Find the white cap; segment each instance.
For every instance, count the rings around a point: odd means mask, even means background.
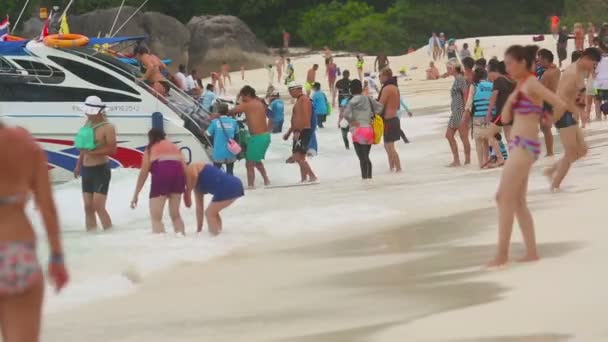
[[[286,86],[288,86],[288,90],[299,89],[303,88],[303,85],[300,83],[296,81],[292,81]]]
[[[106,106],[99,97],[95,96],[89,96],[85,101],[85,102],[81,107],[83,111],[86,115],[95,115],[99,114],[102,110],[106,108]]]

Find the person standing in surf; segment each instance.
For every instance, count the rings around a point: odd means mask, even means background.
[[[222,62],[222,67],[220,70],[220,71],[222,75],[222,80],[223,80],[225,85],[228,85],[228,82],[230,82],[230,86],[232,86],[232,79],[230,76],[230,64],[229,66],[228,62],[224,62],[223,64]]]
[[[376,58],[374,64],[374,72],[380,72],[384,69],[389,66],[389,62],[388,57],[384,54],[379,54]]]
[[[315,84],[316,80],[316,73],[318,69],[318,64],[314,64],[312,68],[308,70],[307,75],[306,82],[304,86],[306,93],[307,96],[311,96],[310,95],[313,89],[313,85]]]
[[[533,165],[540,155],[540,144],[538,137],[540,122],[545,114],[542,105],[544,100],[552,105],[556,113],[562,114],[565,105],[558,96],[543,86],[534,76],[530,69],[534,66],[536,47],[515,45],[508,48],[505,54],[505,62],[508,73],[517,83],[516,89],[510,96],[502,111],[502,120],[505,124],[513,121],[509,157],[504,166],[496,198],[498,209],[498,222],[499,234],[496,257],[487,264],[488,267],[496,267],[504,265],[508,262],[511,236],[515,216],[518,221],[526,248],[526,253],[520,262],[530,262],[539,260],[536,241],[533,218],[527,204],[527,193],[529,176]]]
[[[553,113],[556,119],[555,126],[558,130],[564,148],[565,154],[561,159],[549,168],[545,170],[545,174],[551,181],[551,191],[558,191],[572,164],[573,163],[587,154],[588,148],[584,140],[584,135],[581,129],[578,125],[578,121],[584,108],[584,79],[597,65],[600,61],[602,57],[600,50],[596,48],[587,48],[582,54],[581,58],[567,68],[562,74],[559,83],[557,91],[558,96],[566,101],[567,111],[561,115],[561,113]]]
[[[357,54],[357,61],[356,66],[359,78],[359,79],[362,83],[363,79],[363,71],[365,62],[363,57],[361,54]],[[341,102],[339,101],[338,101],[339,103]]]
[[[560,81],[561,73],[560,69],[554,64],[554,56],[552,52],[546,49],[540,49],[537,54],[537,58],[543,70],[544,70],[540,79],[541,84],[553,92],[556,93],[559,81]],[[546,148],[546,156],[550,157],[554,155],[554,139],[552,129],[553,123],[549,116],[544,118],[541,122],[541,129],[544,136]],[[551,114],[551,109],[549,105],[545,103],[544,106],[545,111]]]
[[[346,149],[349,150],[350,148],[348,137],[349,130],[349,126],[347,121],[343,120],[343,110],[348,102],[352,96],[350,89],[351,87],[350,73],[348,70],[344,70],[343,75],[342,73],[343,78],[337,81],[335,86],[337,90],[338,94],[338,101],[340,112],[340,119],[338,125],[341,130],[343,141]]]
[[[357,156],[360,162],[360,166],[362,179],[372,179],[372,164],[369,156],[374,140],[374,132],[372,126],[372,118],[375,113],[380,113],[383,109],[380,103],[366,96],[362,95],[363,88],[360,80],[353,80],[351,83],[351,92],[353,96],[345,107],[343,114],[344,119],[348,121],[352,136],[353,142]]]
[[[448,141],[453,157],[453,161],[447,167],[457,167],[461,166],[459,155],[457,142],[454,135],[458,132],[464,147],[465,155],[465,165],[470,164],[470,159],[471,149],[468,132],[468,126],[467,122],[464,118],[466,96],[468,89],[467,82],[457,61],[450,61],[447,65],[447,75],[455,77],[450,91],[451,97],[451,112],[445,136]]]
[[[185,235],[184,223],[180,214],[180,210],[181,198],[185,189],[185,170],[186,166],[181,153],[177,145],[166,139],[166,135],[161,129],[153,128],[148,133],[149,143],[144,153],[142,164],[131,204],[132,210],[137,207],[139,195],[146,181],[149,173],[152,177],[150,191],[150,213],[153,233],[159,234],[166,232],[162,221],[164,208],[167,200],[169,204],[169,212],[175,233]]]
[[[335,86],[337,77],[338,75],[338,68],[333,59],[332,57],[327,67],[327,74],[328,82],[330,90],[330,95],[332,99],[332,107],[335,107],[336,97],[337,95]]]
[[[218,111],[219,117],[212,120],[207,130],[207,135],[213,138],[213,150],[212,157],[214,166],[222,169],[224,164],[226,167],[226,172],[232,176],[234,173],[234,164],[237,158],[238,157],[229,150],[228,145],[231,139],[237,140],[239,129],[237,121],[233,117],[228,115],[229,109],[227,103],[220,103],[218,106]]]
[[[515,86],[514,82],[507,77],[506,67],[504,62],[499,62],[496,60],[490,60],[489,65],[489,72],[488,79],[493,82],[493,91],[486,117],[489,124],[489,128],[486,137],[493,151],[502,151],[504,147],[500,133],[501,126],[507,142],[509,141],[511,124],[507,125],[502,123],[502,112],[505,104],[508,98],[514,90]],[[504,154],[495,152],[496,158],[496,164],[489,166],[492,168],[504,165],[505,159]]]
[[[558,57],[559,63],[559,68],[562,68],[563,63],[567,58],[567,48],[569,36],[568,29],[566,26],[563,26],[558,35],[557,48]]]
[[[0,122],[0,166],[0,231],[0,312],[0,327],[3,342],[34,342],[39,341],[45,283],[44,274],[36,253],[37,237],[26,211],[28,199],[32,196],[42,220],[47,236],[49,257],[48,276],[56,293],[67,285],[69,278],[65,263],[60,230],[49,174],[46,154],[32,136],[24,128],[8,128]]]
[[[292,158],[298,165],[300,169],[301,179],[301,183],[310,182],[316,182],[318,179],[306,159],[307,154],[310,142],[312,138],[313,131],[311,125],[313,112],[311,99],[303,93],[301,84],[293,82],[288,86],[289,93],[296,101],[293,110],[290,129],[286,133],[282,139],[287,140],[293,134]]]
[[[192,193],[194,190],[197,228],[198,233],[202,232],[205,218],[207,219],[208,231],[215,236],[219,235],[223,229],[223,224],[220,212],[231,205],[238,199],[244,196],[244,192],[243,185],[239,178],[233,176],[226,173],[212,165],[203,163],[193,163],[188,166],[186,170],[186,190],[184,194],[184,203],[187,208],[192,207]],[[208,194],[213,195],[211,202],[205,211],[204,195]]]
[[[230,116],[235,115],[237,113],[245,113],[247,126],[251,135],[246,144],[246,163],[248,188],[252,189],[255,188],[255,170],[257,169],[262,177],[265,186],[270,186],[270,181],[263,162],[271,141],[266,118],[267,106],[256,95],[255,89],[249,86],[244,86],[239,93],[239,98],[241,103],[228,112]]]
[[[384,68],[381,73],[380,79],[383,85],[378,100],[383,106],[384,136],[384,146],[387,154],[390,172],[401,172],[402,169],[399,155],[395,147],[395,142],[401,140],[401,129],[400,120],[397,114],[400,107],[400,94],[396,84],[396,80],[393,76],[391,68]]]
[[[80,129],[75,139],[75,147],[81,151],[74,172],[75,178],[82,177],[82,189],[87,232],[97,231],[97,216],[104,230],[112,228],[112,220],[106,208],[106,204],[111,178],[110,156],[117,151],[116,132],[114,126],[108,122],[105,116],[106,106],[98,96],[89,96],[82,107],[87,119],[85,126]]]

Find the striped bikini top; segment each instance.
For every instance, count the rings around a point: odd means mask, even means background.
[[[533,103],[527,96],[520,91],[517,96],[516,100],[514,103],[512,108],[517,114],[526,116],[529,115],[537,114],[540,116],[544,116],[544,111],[542,107]]]
[[[515,90],[519,92],[518,93],[515,102],[513,103],[512,110],[517,114],[525,116],[529,115],[538,114],[541,118],[544,114],[544,110],[543,107],[532,102],[529,97],[524,94],[521,90]],[[520,83],[521,85],[517,87],[520,88],[526,81]],[[532,75],[528,76],[531,77]]]

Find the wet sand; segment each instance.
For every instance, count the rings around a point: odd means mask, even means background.
[[[406,172],[398,176],[381,171],[386,166],[385,156],[379,153],[374,156],[374,183],[363,183],[347,179],[297,190],[277,189],[276,196],[284,196],[285,220],[306,220],[306,215],[325,215],[340,218],[350,215],[345,203],[368,204],[369,211],[360,213],[365,219],[346,225],[340,223],[323,232],[311,226],[311,233],[249,247],[206,263],[188,264],[143,278],[134,294],[52,314],[46,317],[43,341],[85,341],[89,342],[168,341],[247,341],[307,342],[396,341],[499,342],[608,341],[608,328],[603,328],[608,311],[608,277],[604,276],[608,232],[605,228],[604,202],[608,195],[608,133],[608,123],[594,123],[587,138],[592,146],[588,157],[574,166],[565,182],[562,194],[551,194],[540,171],[556,159],[542,158],[535,166],[530,180],[529,201],[536,223],[541,261],[533,264],[511,264],[502,270],[488,271],[481,266],[493,256],[497,232],[494,196],[501,170],[478,171],[475,167],[452,169],[443,167],[451,157],[442,135],[448,118],[445,113],[433,136],[422,136],[401,150]],[[401,91],[412,96],[407,101],[422,115],[445,111],[450,81],[435,82],[411,81]],[[523,252],[520,235],[514,226],[512,253],[514,259]],[[423,60],[420,50],[416,56],[395,59],[395,64]],[[258,224],[282,224],[268,221],[251,213]],[[308,202],[323,203],[324,208],[305,208]],[[310,58],[300,60],[298,70],[315,60]],[[366,197],[382,198],[382,202],[365,202]],[[336,166],[321,171],[320,175],[335,172]],[[556,152],[560,154],[561,146],[556,138]],[[264,71],[259,71],[259,79],[265,80]],[[498,51],[500,47],[489,47],[486,51]]]

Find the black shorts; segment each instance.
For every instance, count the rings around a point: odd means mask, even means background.
[[[108,194],[111,177],[111,172],[109,164],[101,164],[103,165],[91,166],[83,166],[81,170],[82,186],[82,193],[96,193],[106,195]]]
[[[543,108],[544,114],[548,116],[552,116],[553,114],[553,106],[546,102],[543,102]]]
[[[555,127],[558,129],[566,128],[572,126],[578,125],[577,121],[576,120],[571,112],[565,112],[563,116],[557,121],[555,123]]]
[[[331,59],[329,58],[325,58],[325,64],[326,66],[330,64]]]
[[[293,140],[293,146],[292,151],[293,153],[297,153],[306,154],[308,151],[311,138],[313,133],[312,129],[302,129],[299,134],[298,138]]]
[[[387,119],[383,119],[384,123],[384,143],[392,143],[401,139],[401,132],[400,119],[397,117]]]
[[[602,102],[604,101],[608,101],[608,90],[606,90],[598,89],[596,92],[596,99]]]

